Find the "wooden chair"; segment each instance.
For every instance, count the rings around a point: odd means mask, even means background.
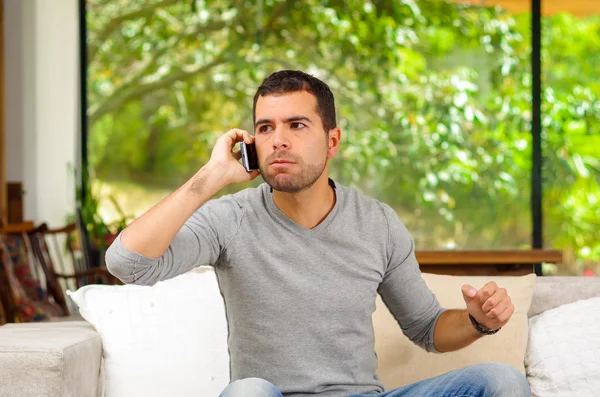
[[[0,229],[0,245],[5,253],[2,259],[4,277],[0,280],[3,290],[9,290],[3,293],[3,306],[8,307],[5,311],[10,312],[8,321],[22,322],[27,321],[41,321],[69,315],[69,309],[63,289],[69,287],[69,282],[74,281],[76,289],[88,283],[120,284],[119,280],[110,274],[105,267],[89,269],[81,268],[81,261],[76,253],[81,254],[77,245],[77,227],[73,224],[55,229],[49,229],[45,223],[35,228],[32,224],[20,224]],[[15,271],[15,264],[11,257],[10,253],[20,249],[25,249],[28,258],[32,259],[31,267],[37,269],[45,278],[45,290],[41,291],[41,283],[32,281],[32,274],[24,275]],[[73,270],[66,268],[63,254],[64,250],[73,261]],[[33,311],[46,312],[46,316],[36,316]],[[17,265],[22,272],[27,272],[22,262]],[[19,261],[23,261],[24,254],[20,253]],[[53,251],[49,248],[54,242]],[[12,247],[8,243],[12,239]]]
[[[0,326],[5,324],[8,322],[7,317],[4,310],[4,305],[3,300],[1,296],[2,292],[0,292]]]
[[[16,322],[14,317],[15,313],[13,294],[12,292],[14,289],[14,275],[11,268],[8,272],[6,269],[7,268],[4,250],[0,243],[0,308],[2,311],[2,319],[0,319],[0,325],[8,323]]]
[[[27,234],[21,231],[34,226],[30,224],[18,224],[0,230],[0,275],[1,289],[0,293],[3,307],[8,322],[44,321],[52,317],[61,317],[67,314],[64,310],[47,296],[41,286],[40,282],[34,275],[29,248]]]
[[[79,259],[75,253],[81,251],[81,247],[78,242],[77,237],[77,229],[75,224],[70,224],[64,227],[55,229],[49,229],[45,223],[29,233],[33,251],[41,266],[47,281],[47,287],[48,291],[63,308],[67,308],[62,285],[58,280],[63,280],[66,287],[68,280],[73,280],[77,288],[90,283],[97,283],[115,285],[122,283],[103,266],[94,268],[85,268],[85,264]],[[49,246],[53,246],[56,253],[59,249],[62,235],[74,267],[74,271],[69,272],[66,267],[62,255],[52,255]],[[83,260],[84,253],[82,251],[80,256]]]
[[[11,323],[16,321],[15,316],[17,309],[15,302],[26,301],[26,294],[23,288],[15,274],[13,264],[5,247],[0,239],[0,305],[3,313],[3,317],[0,321],[0,323]],[[33,228],[33,223],[31,222],[12,225],[2,228],[3,232],[11,233],[19,230],[23,228]]]

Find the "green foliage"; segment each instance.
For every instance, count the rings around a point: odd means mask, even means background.
[[[131,215],[126,215],[118,203],[113,196],[108,196],[107,198],[117,211],[119,218],[113,222],[106,222],[101,213],[102,197],[100,185],[94,183],[94,178],[91,178],[88,169],[83,169],[81,177],[83,183],[79,185],[77,171],[70,163],[68,167],[75,180],[76,192],[76,203],[81,215],[81,219],[91,243],[95,248],[105,249],[116,235],[124,229],[133,218]],[[75,214],[67,215],[67,222],[76,222]]]
[[[265,0],[163,1],[88,0],[90,161],[97,175],[104,181],[131,180],[150,187],[176,188],[208,160],[215,135],[235,126],[251,128],[251,100],[259,82],[270,73],[281,68],[303,69],[327,81],[336,95],[338,121],[343,130],[342,150],[332,164],[332,175],[342,183],[356,186],[396,208],[422,248],[502,248],[527,247],[530,240],[531,109],[530,18],[528,14],[513,16],[497,8],[477,7],[435,0],[372,1],[356,0]],[[600,181],[600,85],[594,71],[600,68],[600,17],[580,19],[560,14],[544,20],[544,187],[545,235],[548,246],[564,249],[591,260],[600,261],[599,209]]]

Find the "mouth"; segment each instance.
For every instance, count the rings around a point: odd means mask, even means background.
[[[279,159],[272,162],[271,161],[271,165],[289,165],[294,164],[294,162],[289,160],[281,159]]]

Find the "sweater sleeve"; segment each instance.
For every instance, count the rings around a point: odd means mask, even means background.
[[[121,233],[107,250],[105,259],[108,270],[125,283],[143,285],[153,285],[160,281],[170,279],[186,272],[197,266],[209,265],[213,266],[217,261],[222,251],[238,230],[244,214],[242,208],[237,201],[227,196],[206,203],[193,213],[176,235],[163,255],[158,258],[149,258],[126,248],[121,242]]]
[[[388,206],[384,204],[384,209],[388,223],[388,241],[387,248],[388,265],[382,282],[379,287],[378,291],[386,305],[400,326],[403,332],[410,340],[424,349],[431,352],[438,352],[434,345],[433,338],[435,325],[439,317],[444,310],[440,305],[437,299],[421,277],[421,273],[414,252],[414,242],[411,236],[394,211]]]

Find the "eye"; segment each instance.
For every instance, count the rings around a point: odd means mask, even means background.
[[[259,127],[258,128],[258,132],[264,133],[270,131],[271,127],[272,126],[267,125],[263,125]]]
[[[302,123],[298,122],[292,122],[290,125],[292,129],[300,129],[306,127],[306,125]]]

